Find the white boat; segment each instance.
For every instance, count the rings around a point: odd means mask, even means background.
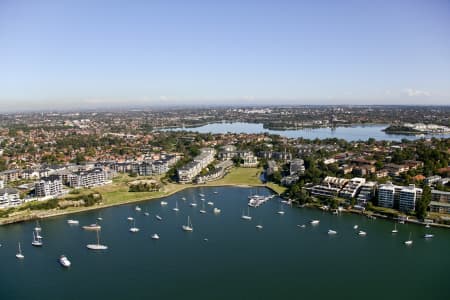
[[[205,201],[205,198],[203,198],[199,199],[203,202]]]
[[[32,245],[36,247],[41,247],[43,245],[42,238],[37,232],[33,231],[33,238]]]
[[[166,201],[162,201],[160,202],[161,206],[166,206],[168,203]]]
[[[252,218],[250,215],[249,210],[248,208],[248,212],[246,216],[244,210],[243,211],[241,218],[241,219],[246,220],[251,220]]]
[[[430,224],[428,222],[425,226],[426,228],[430,228]]]
[[[283,207],[284,206],[280,205],[280,209],[277,213],[277,214],[282,215],[286,214],[285,213],[283,209]]]
[[[312,225],[318,225],[320,222],[320,220],[311,220],[310,223]]]
[[[213,214],[220,214],[221,213],[221,209],[217,208],[214,208],[213,212],[215,213]]]
[[[135,233],[139,232],[139,227],[138,229],[135,225],[135,221],[133,219],[133,225],[129,230],[130,232]]]
[[[24,259],[24,254],[23,256],[21,249],[21,245],[19,241],[18,246],[18,253],[16,254],[16,258],[20,259]]]
[[[301,224],[303,225],[298,224],[297,227],[304,228],[307,226],[305,224]]]
[[[396,227],[396,223],[394,226],[394,228],[391,232],[394,234],[399,232],[398,231]]]
[[[156,219],[161,221],[162,219],[162,217],[158,215],[154,216],[156,217]]]
[[[150,237],[155,240],[159,240],[160,238],[158,234],[156,233],[155,233]]]
[[[135,209],[136,211],[140,212],[142,209],[138,206],[136,206]]]
[[[149,216],[150,215],[149,212],[144,212],[145,217],[146,216]]]
[[[211,201],[207,202],[207,205],[213,206],[215,204]]]
[[[193,231],[193,227],[191,221],[190,222],[190,217],[188,216],[187,224],[186,225],[182,225],[182,229],[185,231],[191,232]]]
[[[86,245],[87,248],[91,250],[104,250],[108,249],[108,246],[104,245],[101,245],[100,243],[99,230],[97,230],[97,244],[90,244]]]
[[[207,213],[206,212],[204,202],[202,204],[202,208],[199,212],[203,214]]]
[[[38,219],[36,222],[36,227],[33,229],[37,232],[38,232],[42,230],[41,226],[40,225]]]
[[[263,225],[261,224],[259,224],[255,226],[257,227],[255,228],[259,229],[263,229]]]
[[[68,222],[67,223],[70,225],[78,225],[79,223],[79,221],[78,220],[74,220],[70,219],[66,221]]]
[[[205,195],[201,193],[198,195],[201,197],[205,197]]]
[[[410,232],[408,240],[407,240],[403,243],[406,245],[412,245],[413,244],[413,240],[411,238],[411,232]]]
[[[358,229],[359,226],[358,225],[354,225],[353,228],[354,229],[356,229],[354,230]]]
[[[195,199],[193,203],[192,201],[190,204],[191,207],[196,207],[197,206],[197,202],[196,204]]]
[[[216,191],[214,191],[213,194],[218,194],[218,192]]]
[[[71,266],[71,262],[69,260],[65,255],[61,255],[59,259],[59,262],[62,266],[67,268]]]
[[[361,229],[358,233],[358,235],[362,236],[366,236],[368,234],[364,231],[361,231]]]
[[[173,211],[178,212],[179,211],[178,204],[176,201],[176,206],[172,209]]]
[[[337,231],[330,229],[329,228],[328,233],[329,235],[333,235],[337,234]]]
[[[426,239],[435,237],[434,236],[434,234],[425,234],[424,237]]]
[[[186,201],[186,197],[182,197],[181,200]]]
[[[104,219],[102,217],[98,217],[97,219],[98,221],[102,221]]]
[[[97,231],[101,229],[101,226],[97,224],[90,224],[92,225],[88,225],[81,227],[85,230],[92,231],[96,230],[94,231]]]
[[[127,220],[129,221],[133,221],[135,219],[132,217],[128,217]]]

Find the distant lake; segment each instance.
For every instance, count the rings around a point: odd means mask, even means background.
[[[168,206],[161,206],[158,200],[140,202],[141,212],[135,210],[136,203],[41,220],[44,247],[36,248],[31,245],[34,222],[25,222],[0,227],[0,300],[26,299],[65,300],[93,299],[100,300],[145,299],[256,299],[397,299],[450,299],[449,270],[450,230],[440,228],[432,228],[411,224],[397,224],[398,234],[391,234],[394,222],[380,219],[374,220],[358,215],[347,214],[335,215],[316,209],[290,207],[283,204],[284,215],[276,214],[281,208],[280,198],[275,197],[260,207],[249,209],[252,220],[241,220],[242,211],[247,212],[247,197],[252,194],[268,195],[270,191],[264,188],[212,187],[201,187],[185,190],[166,198]],[[102,216],[101,242],[109,246],[107,251],[91,252],[84,245],[97,241],[95,232],[82,230],[81,226],[93,223]],[[72,262],[70,269],[63,269],[56,260],[64,253]],[[128,231],[131,225],[126,217],[133,217],[141,232],[133,234]],[[189,215],[193,225],[194,232],[184,232],[181,228]],[[201,201],[200,194],[222,210],[220,214],[214,214],[212,206]],[[20,241],[25,259],[21,262],[15,257]],[[361,238],[353,228],[356,223],[368,235]],[[79,219],[79,226],[68,226],[67,219]],[[434,239],[423,239],[425,233],[435,233]],[[407,247],[403,242],[410,237],[415,243]],[[312,219],[320,220],[320,224],[313,226],[308,222]],[[154,232],[162,237],[157,241],[150,238]],[[327,235],[329,228],[337,231],[337,235]],[[191,201],[197,201],[199,207],[190,207]],[[206,214],[199,213],[204,203]],[[160,222],[155,217],[156,213],[163,218]],[[263,225],[263,229],[256,229],[257,224]],[[177,204],[179,212],[172,210]],[[306,224],[303,229],[297,224]]]
[[[377,140],[400,141],[403,139],[416,140],[416,139],[433,137],[442,138],[450,138],[450,134],[432,135],[421,135],[421,136],[397,134],[387,134],[383,131],[388,125],[384,124],[361,126],[356,126],[329,128],[306,128],[295,130],[271,130],[263,128],[263,124],[259,123],[250,123],[237,122],[233,123],[213,123],[198,127],[180,128],[171,128],[166,130],[178,131],[183,130],[195,132],[216,134],[227,133],[245,133],[249,134],[264,133],[276,134],[290,138],[321,139],[333,138],[344,139],[348,141],[366,140],[369,138],[374,138]]]

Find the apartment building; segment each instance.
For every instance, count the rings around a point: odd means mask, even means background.
[[[421,198],[422,194],[422,189],[420,188],[416,188],[414,184],[408,185],[410,186],[405,187],[400,190],[399,199],[399,210],[406,212],[410,212],[415,210],[415,205],[417,200]]]
[[[193,161],[178,169],[177,171],[179,183],[188,183],[192,182],[197,175],[207,166],[214,161],[214,156],[216,152],[213,148],[201,148],[201,152],[198,156],[194,157]]]
[[[70,187],[77,188],[86,188],[98,186],[108,183],[109,178],[108,174],[104,169],[100,168],[96,168],[86,171],[82,171],[76,172],[68,176],[68,182]]]
[[[23,201],[20,197],[19,192],[17,189],[11,188],[1,188],[0,191],[0,208],[6,208],[10,207],[17,206],[23,203]]]
[[[431,212],[444,213],[450,214],[450,192],[448,192],[437,190],[433,190],[431,191],[432,197],[432,199],[429,206]]]
[[[56,175],[50,175],[52,176],[42,178],[42,179],[36,182],[35,183],[35,193],[36,197],[41,197],[58,196],[62,194],[63,190],[63,186],[61,177]]]

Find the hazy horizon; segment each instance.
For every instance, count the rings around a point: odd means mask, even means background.
[[[0,111],[65,110],[131,106],[248,105],[448,105],[450,101],[450,2],[445,0],[429,1],[289,1],[171,1],[134,1],[130,3],[103,0],[93,1],[44,0],[36,2],[7,0],[0,3]]]

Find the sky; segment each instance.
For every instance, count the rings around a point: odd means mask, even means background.
[[[343,0],[339,1],[233,0],[222,1],[170,0],[124,1],[104,0],[0,0],[0,111],[14,110],[92,108],[123,106],[217,105],[340,104],[425,104],[450,105],[450,0]]]

